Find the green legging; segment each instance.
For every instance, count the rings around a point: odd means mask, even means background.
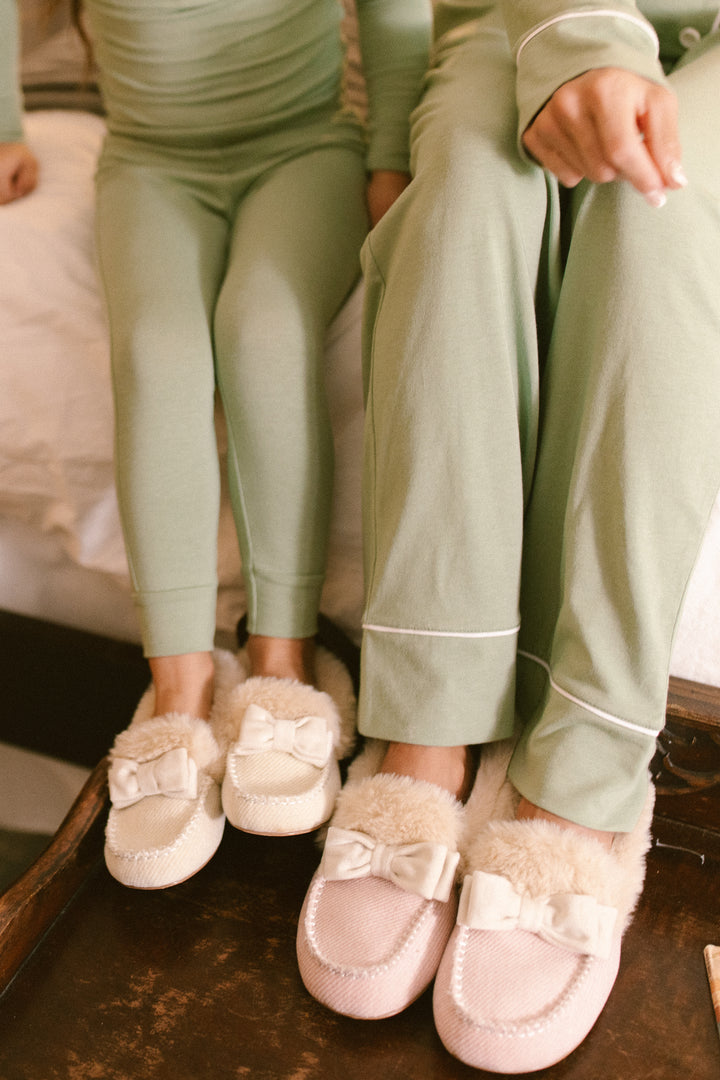
[[[213,150],[157,150],[110,137],[99,166],[97,221],[99,258],[109,314],[116,413],[116,453],[118,497],[146,655],[163,656],[212,649],[215,627],[219,471],[213,419],[215,386],[219,388],[229,432],[229,483],[242,557],[250,630],[270,636],[301,637],[313,635],[324,573],[333,466],[332,436],[324,391],[324,335],[328,324],[359,275],[359,250],[367,229],[364,201],[364,165],[361,150],[335,145],[299,150],[296,131],[283,147],[283,134]]]
[[[567,266],[560,277],[560,202],[555,179],[517,155],[512,63],[505,35],[493,14],[481,17],[470,37],[441,49],[412,125],[413,183],[368,239],[363,256],[367,282],[367,392],[365,515],[367,592],[361,685],[360,730],[378,738],[432,745],[479,744],[522,732],[509,774],[522,794],[540,806],[591,827],[622,831],[634,826],[647,793],[647,767],[664,714],[671,645],[683,595],[720,481],[720,112],[714,105],[720,80],[718,36],[693,50],[671,78],[680,100],[684,163],[691,183],[657,212],[623,182],[587,188],[573,227]]]

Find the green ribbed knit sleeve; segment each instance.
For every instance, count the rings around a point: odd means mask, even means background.
[[[383,169],[405,171],[409,169],[409,115],[418,102],[427,66],[432,29],[432,9],[430,0],[356,0],[361,51],[368,96],[368,151],[367,164],[369,170]]]
[[[16,0],[0,0],[0,142],[11,142],[21,140],[23,135],[22,126],[22,111],[19,81],[19,66],[18,62],[19,44],[18,14]]]
[[[517,101],[519,113],[518,140],[537,113],[561,85],[591,69],[613,67],[628,70],[656,82],[664,82],[664,73],[658,57],[658,44],[654,29],[631,0],[605,0],[601,3],[564,0],[501,0],[511,46],[517,62]]]

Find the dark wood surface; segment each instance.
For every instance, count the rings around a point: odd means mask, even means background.
[[[0,952],[13,964],[2,937],[26,919],[30,941],[45,929],[27,910],[41,911],[49,929],[0,998],[0,1080],[233,1080],[250,1076],[254,1080],[453,1080],[485,1075],[450,1058],[435,1035],[429,993],[398,1017],[378,1022],[350,1021],[328,1012],[307,995],[297,974],[294,945],[297,915],[319,855],[312,836],[280,840],[246,836],[229,827],[212,863],[190,881],[164,892],[133,892],[112,881],[102,863],[103,771],[100,765],[69,824],[76,835],[77,851],[50,850],[26,879],[35,909],[22,906],[23,891],[11,888],[0,899]],[[533,1076],[549,1080],[719,1080],[720,1048],[703,960],[703,946],[720,942],[720,861],[713,855],[720,831],[720,786],[713,778],[714,760],[700,736],[716,744],[720,723],[713,718],[714,698],[681,687],[682,713],[671,713],[671,726],[656,762],[659,790],[656,830],[660,844],[650,854],[646,887],[635,919],[626,936],[619,978],[608,1005],[585,1043],[567,1061]],[[22,670],[20,650],[9,680],[21,714],[0,723],[0,738],[48,752],[61,743],[60,756],[85,763],[101,741],[97,761],[126,720],[148,677],[138,651],[68,631],[57,636],[39,623],[44,649],[31,657],[39,665],[38,684]],[[0,618],[0,639],[18,623]],[[21,621],[20,630],[32,641],[33,621]],[[42,893],[53,902],[37,909]],[[105,694],[113,700],[98,712]]]
[[[695,728],[719,734],[720,730],[720,687],[715,687],[671,676],[668,696],[667,711],[668,719],[691,722]]]
[[[653,764],[653,771],[657,793],[655,812],[655,828],[659,841],[720,859],[720,689],[675,678],[670,682],[666,726],[658,740],[658,747]]]
[[[47,847],[17,881],[0,894],[0,991],[6,987],[21,965],[55,920],[84,884],[97,861],[102,846],[107,804],[107,765],[104,759],[92,773],[70,811]]]
[[[445,1052],[434,1031],[429,993],[399,1017],[377,1022],[352,1021],[331,1014],[306,994],[297,973],[294,946],[297,915],[318,855],[311,837],[278,840],[250,837],[229,828],[214,860],[192,880],[164,892],[137,892],[118,885],[99,864],[78,896],[0,999],[0,1077],[4,1080],[226,1080],[248,1076],[256,1080],[388,1080],[392,1078],[450,1080],[485,1075],[461,1065]],[[720,1049],[703,962],[703,946],[719,938],[720,870],[717,863],[665,849],[651,852],[646,888],[636,917],[626,937],[620,976],[608,1005],[586,1043],[564,1062],[536,1076],[556,1080],[714,1080],[720,1076]]]

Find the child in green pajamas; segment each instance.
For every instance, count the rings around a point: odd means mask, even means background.
[[[427,0],[363,0],[356,6],[369,106],[366,126],[345,101],[343,10],[338,0],[87,0],[86,11],[107,114],[108,132],[97,172],[97,233],[100,269],[109,318],[116,415],[117,489],[131,575],[153,679],[154,718],[179,714],[206,721],[212,713],[217,675],[213,651],[216,596],[216,551],[220,485],[213,418],[215,388],[222,398],[229,434],[229,481],[242,558],[248,605],[247,675],[316,684],[315,633],[326,559],[333,467],[332,436],[324,390],[323,347],[325,330],[359,276],[359,250],[367,230],[408,182],[408,121],[427,63],[430,17]],[[23,138],[14,75],[17,34],[15,0],[0,0],[4,87],[0,87],[0,197],[6,202],[33,189],[35,162]]]

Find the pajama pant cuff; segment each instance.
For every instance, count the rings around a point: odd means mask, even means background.
[[[469,745],[500,740],[511,735],[514,727],[515,659],[517,640],[515,633],[487,637],[438,635],[431,633],[389,632],[366,627],[363,636],[359,715],[359,730],[364,735],[385,740],[436,746]]]
[[[214,584],[188,589],[138,594],[134,597],[140,618],[144,653],[146,657],[158,657],[210,651],[214,648],[216,618],[217,586]]]
[[[598,713],[593,707],[568,698],[564,692],[548,683],[536,716],[522,716],[522,695],[519,702],[522,731],[507,774],[521,795],[537,806],[586,827],[614,832],[630,832],[635,827],[645,804],[650,780],[649,765],[655,751],[657,734],[663,723],[642,725]],[[526,664],[521,656],[519,663],[521,678],[526,675]]]
[[[261,580],[256,577],[254,582],[246,582],[248,613],[248,629],[250,633],[283,638],[307,638],[317,634],[317,620],[323,584],[323,577],[313,577],[291,584],[266,578]]]

